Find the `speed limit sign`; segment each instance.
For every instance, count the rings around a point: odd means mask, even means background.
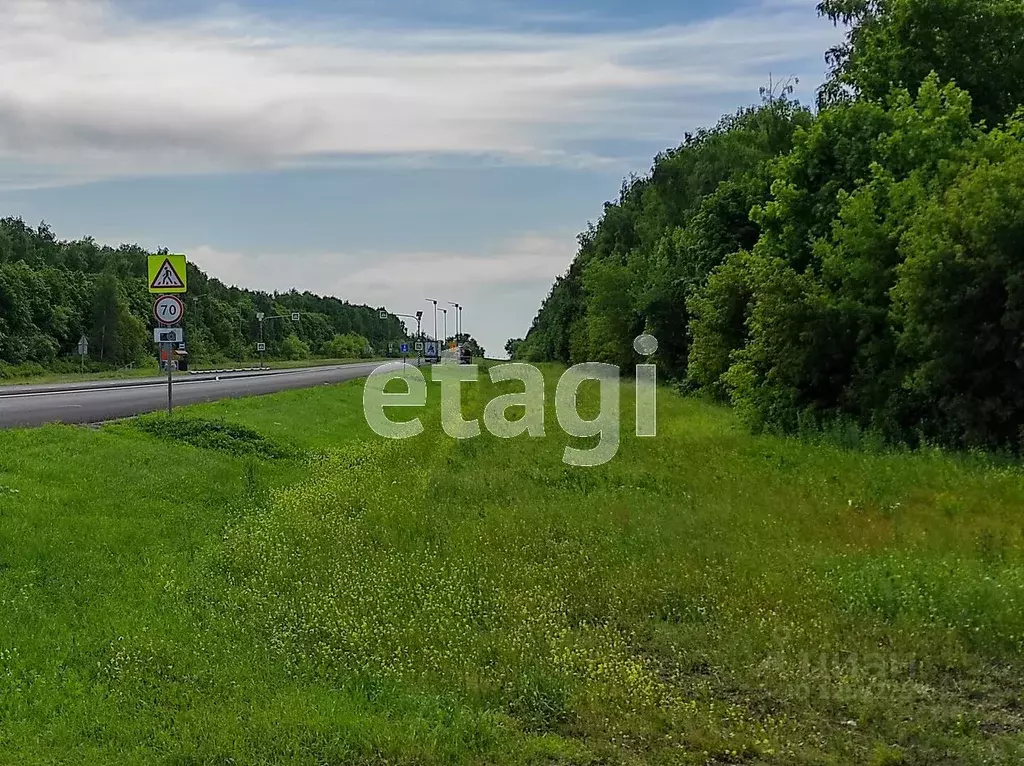
[[[179,322],[183,315],[184,309],[182,301],[176,296],[172,295],[164,295],[158,297],[154,304],[154,315],[157,321],[166,324],[173,324]]]

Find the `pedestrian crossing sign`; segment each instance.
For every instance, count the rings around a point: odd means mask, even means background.
[[[153,293],[168,294],[185,293],[187,288],[186,259],[185,255],[150,255],[148,259],[149,291]]]

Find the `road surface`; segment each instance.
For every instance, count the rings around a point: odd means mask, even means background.
[[[167,384],[166,377],[32,386],[0,386],[0,428],[20,426],[36,426],[51,422],[74,423],[93,423],[165,409],[167,405]],[[286,390],[340,382],[365,376],[383,362],[368,362],[341,365],[294,369],[180,376],[174,377],[173,396],[175,406],[232,398],[265,394]]]

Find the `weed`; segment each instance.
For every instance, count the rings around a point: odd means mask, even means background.
[[[247,455],[270,459],[296,456],[296,451],[267,438],[252,428],[235,423],[184,416],[166,417],[161,414],[138,418],[134,423],[139,430],[162,439],[184,443],[198,448],[224,451],[236,456]]]

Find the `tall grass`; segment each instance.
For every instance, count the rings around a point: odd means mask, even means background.
[[[69,428],[0,434],[0,485],[17,493],[0,495],[0,614],[10,633],[0,641],[0,758],[21,762],[326,763],[1017,763],[1024,757],[1020,703],[1024,617],[1020,514],[1024,490],[1019,466],[933,452],[893,453],[745,434],[723,408],[661,392],[658,438],[632,438],[631,391],[623,394],[623,442],[618,457],[601,468],[569,468],[560,461],[566,438],[549,411],[546,438],[449,440],[440,430],[433,386],[423,435],[400,443],[376,439],[361,421],[359,383],[189,408],[191,417],[236,423],[285,448],[267,460],[223,446],[234,430],[217,428],[215,450],[117,426],[96,432]],[[497,389],[484,380],[465,386],[465,415],[478,415]],[[582,407],[594,409],[597,393],[584,388]]]

